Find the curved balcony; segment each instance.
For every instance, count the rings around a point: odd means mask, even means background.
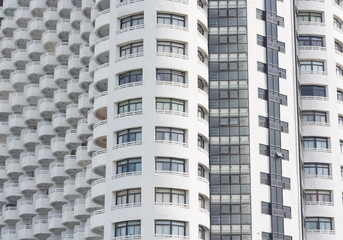
[[[88,112],[87,116],[88,128],[91,130],[93,130],[94,124],[96,124],[98,121],[97,117],[96,119],[93,113],[93,109],[90,109]]]
[[[36,154],[33,152],[22,152],[20,155],[20,162],[21,168],[25,171],[34,171],[37,167],[38,169],[39,165],[36,159]]]
[[[46,30],[42,35],[42,43],[45,50],[50,52],[54,51],[56,44],[60,41],[57,36],[57,32],[54,30]]]
[[[79,193],[75,191],[75,181],[73,180],[69,180],[69,179],[65,181],[64,182],[63,195],[64,199],[68,200],[69,201],[73,201],[77,198],[81,196],[80,195]]]
[[[35,237],[39,239],[42,238],[46,238],[51,234],[48,229],[48,220],[44,218],[40,218],[37,216],[32,219],[33,225],[33,233]]]
[[[38,101],[38,111],[40,116],[45,119],[50,119],[52,118],[52,114],[56,112],[57,111],[57,107],[56,109],[53,99],[49,98],[43,98]],[[42,134],[44,135],[43,132]]]
[[[37,105],[38,100],[41,98],[43,98],[43,96],[40,90],[39,85],[40,84],[29,84],[24,87],[24,95],[25,97],[27,102],[31,105]]]
[[[0,182],[2,183],[8,180],[8,175],[7,177],[5,166],[0,166]],[[1,190],[2,192],[2,189]],[[3,192],[2,193],[3,195]]]
[[[28,105],[28,103],[26,101],[23,93],[19,93],[19,92],[17,93],[10,93],[9,96],[9,104],[11,108],[14,112],[22,112],[24,107]]]
[[[92,54],[89,48],[89,44],[88,43],[84,43],[80,45],[79,56],[81,64],[85,65],[83,66],[88,66],[90,61],[90,59],[92,56]]]
[[[98,150],[92,154],[92,168],[93,172],[101,176],[105,176],[106,172],[106,156],[107,158],[106,150]]]
[[[83,143],[77,138],[77,130],[75,129],[68,129],[66,132],[65,140],[65,144],[66,148],[70,149],[71,150],[77,150],[75,149]]]
[[[24,173],[21,167],[19,159],[14,159],[10,158],[5,161],[5,167],[7,176],[11,178],[15,178],[23,174]]]
[[[54,103],[56,107],[60,110],[65,110],[67,105],[71,103],[71,101],[68,97],[67,94],[67,90],[65,89],[59,89],[55,91],[54,92]]]
[[[45,53],[40,56],[40,60],[41,66],[44,72],[48,73],[49,74],[53,74],[54,72],[55,67],[59,64],[56,59],[55,53],[52,53],[48,52],[46,53]]]
[[[14,88],[18,91],[22,91],[24,86],[29,83],[28,78],[27,80],[26,74],[24,70],[16,70],[10,74],[10,83],[11,83],[13,88]]]
[[[47,7],[46,8],[45,0],[37,0],[35,1],[30,1],[29,8],[32,16],[37,17],[42,17],[43,15],[43,13]]]
[[[0,118],[2,119],[4,119],[8,118],[8,117],[12,112],[9,101],[7,100],[0,100]]]
[[[29,4],[30,0],[17,0],[18,5],[21,7],[29,7]]]
[[[60,207],[66,203],[66,201],[63,197],[63,188],[50,187],[49,190],[49,195],[50,205],[56,208],[57,206],[58,208]]]
[[[0,138],[5,139],[10,135],[11,135],[11,131],[10,133],[8,122],[0,121]],[[89,132],[88,128],[87,126],[87,129]]]
[[[109,8],[98,13],[96,17],[95,25],[94,30],[96,35],[101,38],[108,36],[109,36],[109,29],[110,17],[110,13]]]
[[[72,30],[72,28],[70,24],[69,19],[59,19],[56,26],[56,31],[58,39],[62,41],[68,41],[69,35]]]
[[[52,155],[58,158],[62,158],[63,157],[67,154],[68,154],[69,150],[65,147],[65,142],[64,138],[58,137],[56,137],[51,139],[51,149]]]
[[[67,19],[71,18],[70,17],[71,12],[74,7],[71,1],[67,1],[59,0],[57,6],[58,15],[62,18]]]
[[[90,215],[85,209],[85,199],[81,198],[79,198],[74,201],[74,218],[79,219],[77,220],[84,221],[88,219]]]
[[[86,173],[84,172],[80,172],[76,174],[75,179],[75,191],[79,193],[85,193],[90,189],[90,185],[86,183]]]
[[[82,90],[79,86],[79,82],[78,79],[72,79],[68,81],[67,86],[67,94],[68,98],[72,99],[74,101],[78,100],[79,94],[80,96],[83,92],[83,88]]]
[[[66,178],[67,180],[68,176],[64,171],[64,162],[55,161],[51,163],[50,163],[49,167],[50,171],[50,174],[51,180],[57,183],[62,183]]]
[[[17,48],[14,41],[12,40],[15,40],[11,37],[4,37],[6,38],[2,38],[0,42],[0,51],[3,56],[7,58],[10,58],[11,56],[11,52],[17,49]]]
[[[24,120],[24,119],[23,115],[15,114],[11,114],[13,115],[9,115],[8,120],[8,125],[9,129],[12,133],[19,134],[23,128],[24,129],[26,126]]]
[[[62,214],[60,213],[56,213],[52,211],[48,213],[48,230],[53,233],[59,233],[65,230],[66,229],[62,224]]]
[[[88,212],[92,212],[102,208],[102,206],[98,204],[97,204],[91,200],[91,190],[89,190],[86,195],[85,204],[85,210]]]
[[[52,120],[53,130],[58,134],[63,136],[66,131],[66,130],[70,128],[70,127],[66,120],[66,114],[62,113],[56,113],[52,115]]]
[[[79,222],[78,220],[74,218],[74,206],[70,204],[65,204],[67,205],[63,205],[62,210],[62,224],[67,227],[73,227],[78,224],[79,224]],[[73,237],[72,233],[71,236],[71,237]]]
[[[4,78],[9,78],[11,73],[16,70],[10,58],[2,58],[0,61],[0,75]]]
[[[46,29],[42,18],[35,17],[37,18],[32,18],[28,23],[27,29],[28,27],[29,34],[32,38],[34,40],[38,40],[42,39],[43,35],[43,33]]]
[[[98,65],[96,61],[95,62],[93,55],[90,59],[89,66],[89,73],[91,78],[94,78],[94,74],[96,69],[97,69]],[[90,43],[90,49],[92,49],[92,46]],[[94,50],[90,50],[92,51]]]
[[[103,92],[108,90],[108,78],[109,66],[108,62],[97,67],[94,71],[94,86],[98,91]]]
[[[78,78],[80,70],[84,67],[83,66],[81,63],[78,55],[73,55],[69,57],[68,62],[68,73],[75,78]]]
[[[19,154],[25,150],[24,146],[22,144],[21,138],[16,136],[10,136],[6,138],[6,143],[8,151],[8,153],[14,156],[19,156]]]
[[[96,180],[92,182],[91,191],[92,201],[98,204],[104,205],[104,199],[105,201],[104,197],[106,184],[106,178],[103,178]]]
[[[6,240],[17,239],[17,234],[16,229],[8,229],[4,228],[2,229],[1,230],[1,235],[3,240]]]
[[[93,5],[91,9],[91,23],[93,28],[95,25],[95,21],[97,14],[98,16],[99,11],[96,7],[96,5]]]
[[[77,164],[76,155],[66,155],[64,158],[64,172],[68,174],[69,176],[73,176],[75,175],[83,169],[78,165]]]
[[[95,3],[91,0],[84,0],[86,1],[82,1],[81,7],[81,11],[84,16],[88,18],[90,18],[91,13],[91,9],[94,4]]]
[[[92,105],[89,100],[89,95],[88,93],[84,93],[80,95],[78,101],[78,110],[81,114],[85,115],[89,112],[87,111],[92,108]]]
[[[26,149],[33,150],[34,150],[35,146],[39,144],[40,142],[38,138],[38,135],[36,130],[32,129],[23,129],[21,132],[21,137],[23,145]]]
[[[6,200],[10,202],[14,202],[18,200],[22,196],[19,190],[19,186],[18,183],[10,182],[5,182],[4,185],[4,195]]]
[[[9,157],[11,156],[9,155],[6,143],[0,143],[0,160],[2,163]]]
[[[52,162],[55,158],[52,154],[51,148],[50,145],[37,145],[35,150],[35,154],[37,159],[37,162],[42,165],[46,165]]]
[[[78,225],[74,227],[73,238],[74,239],[84,239],[84,224],[80,225]]]
[[[80,88],[85,89],[83,90],[88,90],[89,85],[93,82],[93,79],[89,76],[89,72],[88,68],[82,68],[79,73],[79,84]],[[81,59],[80,60],[81,62]]]
[[[61,65],[61,66],[56,67],[54,73],[54,80],[56,84],[60,87],[65,88],[67,86],[67,82],[72,78],[68,73],[68,67],[66,66]]]
[[[25,124],[29,127],[34,127],[38,124],[36,123],[42,120],[42,119],[39,115],[38,107],[28,106],[23,108],[23,113]]]
[[[25,200],[21,199],[19,200],[18,201],[18,214],[20,218],[29,218],[35,216],[36,214],[33,203],[33,201],[29,200]]]
[[[17,226],[17,232],[18,240],[31,240],[35,239],[34,235],[33,234],[33,227],[32,225],[24,224],[20,224],[18,225]]]
[[[104,225],[105,220],[105,216],[104,209],[99,209],[101,210],[97,210],[91,213],[90,222],[90,227],[91,231],[92,231],[97,234],[102,235],[103,235]]]
[[[19,6],[17,2],[18,1],[4,0],[3,3],[3,13],[7,16],[13,16],[15,11]]]
[[[26,75],[28,80],[32,81],[30,82],[34,82],[38,83],[40,78],[45,74],[44,71],[43,71],[39,61],[35,61],[28,63],[25,68]]]
[[[84,238],[87,239],[92,239],[99,240],[103,238],[103,236],[97,234],[91,231],[90,226],[90,219],[88,219],[85,224],[84,234]]]
[[[89,184],[93,183],[96,180],[100,179],[101,177],[102,176],[98,175],[92,171],[92,166],[91,164],[87,166],[86,171],[86,182]]]
[[[102,92],[98,94],[97,94],[95,98],[94,99],[94,106],[93,113],[95,117],[101,120],[103,120],[107,119],[107,102],[108,96],[107,92]]]
[[[40,56],[45,52],[42,42],[39,40],[32,40],[27,43],[26,48],[27,54],[30,59],[34,61],[38,61],[40,60]]]
[[[75,54],[79,54],[80,47],[83,42],[82,38],[81,40],[80,32],[75,30],[72,30],[69,35],[69,47],[71,51]]]
[[[91,157],[86,153],[88,153],[87,148],[86,146],[79,146],[76,150],[76,156],[77,164],[80,166],[84,167],[91,163]]]
[[[93,136],[93,140],[94,144],[102,148],[106,148],[107,142],[107,120],[104,120],[99,122],[94,125]]]
[[[16,24],[20,27],[27,27],[27,25],[29,21],[32,17],[30,11],[28,7],[20,7],[15,11],[14,16],[14,17]]]
[[[25,66],[30,60],[28,57],[27,53],[25,49],[18,49],[14,51],[11,54],[12,61],[14,65],[17,69],[24,70]]]
[[[83,19],[80,23],[80,35],[82,39],[83,40],[88,43],[89,41],[89,37],[91,32],[93,28],[92,27],[91,20],[87,19]],[[88,0],[87,0],[85,1],[90,1]]]
[[[11,206],[13,207],[9,207],[3,206],[2,209],[3,219],[6,224],[14,224],[20,220],[18,214],[17,207]]]
[[[69,49],[69,43],[67,42],[60,42],[56,44],[55,48],[55,52],[56,58],[58,62],[64,65],[67,65],[68,63],[68,59],[72,54],[72,53]]]
[[[18,29],[14,31],[13,35],[13,39],[16,46],[22,49],[26,49],[26,46],[29,41],[31,41],[31,36],[30,38],[29,33],[27,29],[25,28],[18,28]]]
[[[19,189],[21,193],[26,195],[27,194],[32,194],[36,192],[37,190],[36,186],[35,185],[35,179],[34,177],[30,177],[24,176],[23,175],[19,177]]]
[[[71,12],[70,17],[70,21],[71,25],[74,29],[79,30],[80,28],[80,23],[83,18],[84,18],[83,16],[80,8],[73,8],[73,10]]]
[[[41,213],[46,213],[52,209],[52,206],[51,208],[50,203],[49,196],[44,194],[37,193],[33,195],[34,210],[38,213],[43,214]]]
[[[78,104],[75,104],[73,103],[66,106],[66,120],[70,125],[75,126],[76,126],[78,121],[84,117],[78,112]]]
[[[7,199],[6,201],[4,191],[3,189],[0,189],[0,201],[1,205],[3,205],[7,203]],[[2,214],[1,217],[2,219]]]
[[[94,58],[99,65],[104,64],[109,62],[109,50],[110,48],[109,37],[103,37],[96,41],[95,45],[94,54],[95,57]]]
[[[45,95],[45,96],[50,98],[53,97],[53,92],[58,89],[58,86],[55,84],[54,77],[53,75],[46,75],[42,77],[41,77],[39,81],[39,84],[40,92]],[[39,100],[38,103],[39,105]]]
[[[1,79],[0,82],[0,97],[7,99],[9,97],[9,93],[14,92],[14,90],[12,86],[12,85],[8,79]]]
[[[2,228],[7,225],[5,223],[3,220],[3,217],[1,212],[0,215],[0,227]]]
[[[57,9],[52,7],[49,8],[47,8],[43,13],[43,19],[44,25],[45,25],[47,29],[52,30],[56,30],[57,21],[61,18],[58,15]],[[56,0],[52,0],[50,1],[54,1]]]
[[[101,148],[95,145],[93,139],[92,135],[91,137],[88,138],[87,143],[87,149],[88,153],[87,154],[91,157],[94,152],[101,149]]]
[[[87,119],[82,119],[78,121],[77,128],[77,138],[81,140],[83,142],[87,140],[92,134],[92,132],[88,127]]]
[[[47,189],[54,184],[53,183],[51,180],[49,170],[37,169],[35,171],[35,184],[37,188],[42,189]]]
[[[13,32],[17,29],[17,24],[16,26],[15,19],[12,17],[5,17],[1,22],[1,29],[3,34],[7,37],[11,37],[13,36]]]

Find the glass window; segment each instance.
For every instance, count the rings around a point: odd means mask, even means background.
[[[161,157],[157,157],[155,161],[155,169],[158,171],[166,171],[181,172],[185,172],[185,160],[183,159],[173,158]]]
[[[326,113],[325,112],[309,111],[303,111],[302,114],[302,121],[305,122],[315,122],[326,123],[327,121],[326,117]]]
[[[315,22],[322,22],[322,13],[308,12],[298,12],[298,21],[302,21],[306,22],[310,21]]]
[[[307,175],[320,175],[329,176],[330,174],[329,164],[321,163],[304,163],[304,174]]]
[[[159,81],[174,82],[185,83],[185,72],[175,70],[165,69],[157,69],[156,72],[156,80]]]
[[[331,192],[328,190],[305,190],[305,201],[313,201],[318,202],[316,201],[323,202],[331,202]]]
[[[198,147],[202,148],[203,150],[205,147],[205,141],[203,137],[199,135],[198,136]]]
[[[181,221],[163,220],[156,220],[155,223],[155,234],[160,235],[165,235],[182,236],[186,236],[186,223]]]
[[[318,61],[300,61],[300,71],[314,71],[323,72],[324,70],[324,62]]]
[[[341,90],[337,90],[337,100],[342,101],[343,101],[343,92]]]
[[[324,45],[323,41],[323,37],[307,36],[299,36],[299,46],[316,46],[323,47]]]
[[[323,149],[327,149],[328,147],[328,140],[327,138],[319,137],[303,137],[303,148],[310,148]]]
[[[336,75],[337,75],[342,77],[343,75],[343,70],[340,66],[336,66]]]
[[[141,158],[132,158],[128,159],[117,161],[116,166],[116,174],[119,174],[131,172],[140,172],[141,170]]]
[[[341,44],[336,41],[335,42],[335,50],[340,52],[343,53],[343,48]]]
[[[165,110],[178,111],[185,112],[185,101],[176,99],[168,98],[156,98],[156,110]]]
[[[198,117],[204,119],[205,119],[205,112],[203,108],[199,106],[198,107]]]
[[[120,47],[120,57],[121,57],[133,54],[142,53],[143,51],[143,42],[134,42],[136,43],[131,43]]]
[[[198,237],[199,239],[204,240],[205,240],[205,228],[203,226],[199,226]]]
[[[199,49],[198,52],[198,60],[204,63],[205,62],[205,58],[203,54]]]
[[[156,130],[155,139],[158,140],[168,141],[185,142],[185,132],[183,129],[169,128],[157,127]]]
[[[186,204],[186,192],[187,191],[178,189],[160,188],[156,188],[155,191],[155,202],[160,203],[167,203],[182,204]]]
[[[315,217],[306,217],[305,222],[305,226],[306,230],[333,230],[332,225],[332,220],[331,218]]]
[[[185,27],[185,17],[183,16],[171,14],[163,13],[158,13],[157,16],[157,23],[160,24],[165,24],[178,26]]]
[[[165,41],[158,41],[157,44],[157,52],[171,53],[185,55],[185,45],[181,43]]]
[[[205,196],[203,196],[199,194],[198,199],[199,204],[199,208],[205,209],[206,207],[206,201],[204,197]]]
[[[134,129],[129,129],[121,131],[117,133],[117,144],[127,143],[128,142],[141,141],[142,135],[142,129],[140,128],[136,128]]]
[[[202,0],[197,0],[197,5],[202,8],[204,8],[204,4]]]
[[[134,70],[136,71],[132,71],[126,72],[124,73],[119,75],[119,85],[128,84],[126,83],[141,82],[142,80],[142,70]]]
[[[200,23],[198,23],[197,26],[198,33],[201,33],[199,34],[204,35],[205,32],[204,29]]]
[[[122,29],[138,25],[140,25],[144,24],[144,15],[142,14],[137,14],[139,15],[134,15],[127,17],[121,19],[121,29]]]
[[[139,220],[134,220],[136,221],[131,221],[119,222],[115,224],[115,237],[129,236],[136,235],[140,235],[141,233],[141,221]]]
[[[139,189],[129,189],[121,191],[116,192],[116,205],[121,205],[133,203],[140,203],[141,201],[141,189],[137,188]]]
[[[341,126],[343,126],[343,116],[339,115],[338,118],[338,124]]]
[[[198,78],[198,87],[199,89],[204,90],[205,89],[205,85],[202,79]]]
[[[315,96],[326,97],[326,91],[325,86],[320,86],[306,85],[302,85],[301,88],[301,96]]]
[[[198,176],[205,178],[205,170],[203,166],[199,164],[198,167]]]
[[[334,26],[340,29],[342,28],[342,22],[336,18],[334,17],[333,21],[334,19]]]
[[[135,111],[142,110],[142,99],[132,99],[130,100],[129,100],[118,103],[118,114]]]

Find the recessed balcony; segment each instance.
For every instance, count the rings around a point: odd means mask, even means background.
[[[53,156],[58,157],[56,158],[61,158],[65,156],[65,155],[69,153],[69,150],[65,147],[65,143],[64,138],[60,137],[56,137],[51,139],[51,149]]]
[[[20,7],[15,11],[14,16],[14,18],[16,23],[19,27],[26,28],[28,23],[32,17],[30,11],[28,7]]]
[[[72,53],[69,49],[69,43],[67,42],[59,42],[55,47],[55,52],[56,58],[58,62],[64,65],[67,65],[68,63],[68,59],[72,54]]]
[[[11,178],[16,178],[24,173],[21,167],[19,159],[10,158],[5,161],[5,167],[7,176]]]
[[[72,28],[70,24],[69,19],[60,19],[57,23],[56,27],[56,31],[58,39],[62,41],[68,41],[69,35],[72,30]]]
[[[0,61],[0,76],[4,78],[9,78],[11,73],[16,70],[15,66],[13,64],[12,60],[9,58],[2,58]]]
[[[62,224],[67,227],[73,227],[78,224],[79,224],[79,222],[78,220],[74,218],[74,208],[73,204],[65,204],[67,205],[63,205],[62,210]],[[71,233],[71,239],[73,239],[73,235]]]
[[[74,7],[71,1],[67,1],[59,0],[58,3],[57,7],[59,16],[62,18],[67,19],[71,18],[70,17],[71,12]]]
[[[0,51],[3,56],[7,58],[10,58],[11,56],[11,52],[17,49],[17,46],[16,46],[13,38],[11,37],[4,37],[6,38],[2,38],[0,42]]]
[[[56,66],[54,73],[54,80],[57,86],[58,86],[62,88],[66,88],[67,84],[68,81],[72,78],[69,74],[68,71],[68,67],[66,66],[61,65],[57,67]]]
[[[84,0],[82,1],[81,10],[82,12],[85,17],[90,18],[91,14],[91,9],[94,4],[95,3],[91,0]]]
[[[7,100],[0,100],[0,118],[5,120],[12,112],[9,101]]]
[[[88,93],[84,93],[80,95],[78,101],[78,110],[81,114],[85,115],[89,112],[87,111],[92,108],[92,105],[89,100],[89,96]]]
[[[22,195],[19,190],[19,186],[18,183],[10,182],[5,182],[4,185],[4,195],[6,200],[10,202],[14,202],[18,200]]]
[[[87,166],[86,171],[86,182],[89,184],[93,183],[96,180],[100,179],[101,177],[102,176],[98,175],[92,171],[92,166],[91,164]]]
[[[59,233],[65,230],[66,229],[62,224],[62,214],[60,213],[56,213],[52,211],[51,210],[48,214],[48,228],[50,232],[55,233]]]
[[[66,120],[70,125],[75,126],[76,126],[78,121],[84,117],[78,112],[78,104],[70,103],[72,104],[67,105],[66,108]]]
[[[28,224],[21,224],[17,225],[17,234],[18,240],[31,240],[35,239],[35,238],[33,234],[33,226]]]
[[[58,39],[56,30],[46,30],[42,35],[42,43],[45,50],[49,52],[53,52],[57,43],[61,41]]]
[[[86,195],[85,204],[85,210],[88,212],[92,212],[102,208],[102,206],[93,202],[91,199],[91,190],[89,190]]]
[[[77,150],[75,149],[83,143],[77,138],[77,129],[68,129],[66,132],[65,140],[65,144],[66,148],[70,149],[71,150]]]
[[[50,145],[37,145],[35,151],[36,156],[37,158],[37,162],[42,165],[46,165],[50,163],[55,160],[55,158],[52,154],[51,147]]]
[[[14,224],[20,220],[18,214],[17,207],[13,206],[9,207],[11,206],[5,207],[7,206],[3,206],[2,209],[3,219],[6,224]]]
[[[37,123],[42,120],[41,116],[39,116],[39,114],[38,107],[30,106],[23,108],[23,113],[25,124],[29,127],[36,127]]]
[[[19,177],[19,189],[21,193],[25,195],[28,194],[32,194],[36,192],[37,190],[36,186],[35,185],[35,178],[33,177],[29,177],[22,175],[20,176]],[[33,211],[34,213],[34,210]]]
[[[59,64],[56,59],[55,53],[49,52],[42,54],[40,58],[41,68],[42,66],[43,71],[49,74],[53,74],[54,72],[55,67]]]
[[[53,99],[49,98],[43,98],[38,101],[38,111],[40,116],[45,119],[50,119],[52,118],[52,114],[56,112],[57,111],[57,107],[56,109]]]
[[[4,14],[7,16],[13,16],[15,11],[19,6],[17,2],[18,1],[8,0],[4,0],[3,3],[3,9],[2,9]]]
[[[42,213],[46,213],[52,209],[52,206],[51,208],[50,203],[49,196],[41,193],[35,193],[33,196],[34,208],[36,212],[42,214]]]
[[[56,113],[52,115],[52,122],[53,128],[56,133],[60,135],[64,135],[67,129],[71,128],[70,127],[66,120],[66,114],[62,113]]]
[[[94,100],[94,106],[93,113],[95,117],[101,120],[103,120],[107,119],[107,102],[108,96],[107,92],[102,92],[97,95],[96,96]]]
[[[15,67],[20,70],[24,70],[25,69],[25,65],[29,62],[30,62],[30,58],[29,60],[27,53],[25,49],[17,49],[11,53],[12,59],[12,61]]]
[[[32,40],[27,43],[26,48],[27,54],[30,59],[34,61],[39,61],[40,59],[40,57],[45,51],[43,47],[42,41],[38,40]]]
[[[70,21],[71,25],[75,30],[79,30],[80,28],[80,23],[83,18],[84,18],[83,16],[80,8],[73,8],[73,10],[71,12],[70,17]]]
[[[37,127],[37,135],[39,140],[44,143],[49,144],[52,138],[55,136],[55,132],[53,131],[53,127],[51,122],[50,122],[40,121],[42,122],[38,122]]]
[[[40,142],[38,138],[37,130],[31,129],[23,129],[21,132],[21,137],[23,145],[26,149],[30,150],[34,150],[35,146],[39,144]]]
[[[94,124],[95,124],[99,121],[98,120],[95,116],[94,118],[93,109],[90,109],[87,114],[87,118],[88,128],[91,130],[93,130]]]
[[[71,101],[68,97],[67,94],[67,90],[65,89],[59,89],[54,92],[54,102],[56,107],[60,110],[65,110],[67,105],[71,103]]]
[[[7,144],[8,153],[14,156],[19,156],[19,154],[25,150],[24,146],[22,144],[21,138],[17,136],[10,136],[6,138],[6,146]]]
[[[29,8],[32,16],[37,17],[42,17],[43,15],[43,13],[47,7],[46,8],[45,0],[36,0],[34,1],[30,1]]]
[[[49,189],[49,193],[50,205],[56,208],[57,207],[59,208],[67,202],[63,197],[63,188],[51,187]]]
[[[13,39],[15,43],[16,46],[22,49],[24,49],[26,48],[26,44],[30,41],[31,41],[31,38],[29,34],[28,29],[24,28],[18,28],[18,29],[14,31],[13,35]]]
[[[11,37],[13,36],[13,32],[17,29],[17,25],[16,25],[14,17],[5,17],[1,22],[1,28],[3,35],[5,35],[7,37]]]
[[[74,218],[79,219],[77,220],[84,221],[88,219],[90,215],[85,209],[85,199],[81,198],[79,198],[74,201]]]
[[[37,216],[32,219],[33,225],[33,233],[35,237],[39,239],[44,238],[42,239],[46,238],[51,235],[51,234],[48,229],[48,220],[45,218],[39,217]]]
[[[88,43],[89,41],[90,32],[91,32],[93,28],[91,24],[91,20],[87,19],[83,19],[80,23],[80,35],[83,40]],[[88,1],[90,0],[85,0]]]
[[[30,218],[36,215],[35,209],[34,208],[33,201],[31,200],[25,200],[21,199],[19,200],[18,201],[18,214],[20,218]]]
[[[51,180],[57,183],[62,183],[66,178],[67,180],[68,176],[64,171],[64,162],[62,161],[55,161],[51,163],[50,163],[49,167],[50,171],[50,174]]]
[[[24,129],[26,127],[23,115],[15,114],[11,114],[13,115],[9,115],[8,120],[8,126],[10,131],[15,134],[19,134],[23,128]]]
[[[38,83],[40,78],[46,73],[42,70],[42,69],[41,65],[39,61],[34,61],[29,63],[28,63],[25,68],[26,75],[28,80],[32,82]]]
[[[82,119],[78,121],[77,128],[77,138],[81,140],[82,142],[87,141],[87,140],[92,134],[92,132],[88,127],[87,119]]]
[[[86,173],[84,172],[80,172],[76,174],[75,179],[75,191],[79,193],[85,194],[90,188],[90,185],[86,183]]]
[[[74,101],[76,101],[81,94],[83,93],[83,88],[82,90],[79,86],[79,82],[78,79],[72,79],[68,81],[67,86],[67,96]]]
[[[43,13],[43,19],[44,25],[45,25],[47,29],[52,30],[56,30],[57,21],[61,18],[58,15],[57,9],[52,7],[49,8],[47,8]],[[49,0],[52,1],[56,1],[54,0]]]
[[[91,163],[91,158],[92,157],[88,156],[87,146],[79,146],[76,150],[76,156],[77,164],[82,167],[84,167]]]
[[[81,196],[80,195],[79,193],[75,191],[75,181],[73,180],[69,180],[64,181],[64,188],[63,195],[64,199],[68,200],[69,201],[73,201],[77,198]]]
[[[21,168],[25,171],[34,171],[37,167],[38,169],[39,165],[37,161],[35,152],[22,152],[20,155],[20,162]],[[37,150],[37,147],[36,148]]]
[[[52,75],[46,75],[42,77],[41,77],[39,81],[39,84],[40,92],[45,95],[45,96],[49,98],[53,97],[53,92],[58,89],[58,87],[55,82],[54,80],[54,76]]]
[[[90,222],[90,227],[91,231],[92,231],[97,234],[102,235],[103,235],[104,227],[105,218],[104,214],[104,209],[99,209],[101,210],[97,210],[91,213]]]
[[[16,92],[14,93],[10,93],[9,96],[9,104],[11,108],[14,112],[18,112],[18,113],[23,111],[24,107],[28,105],[28,104],[25,99],[25,97],[23,93]]]
[[[51,180],[49,170],[40,169],[36,169],[35,172],[35,184],[37,188],[42,189],[47,189],[54,184],[53,183]]]
[[[83,169],[77,164],[76,155],[66,155],[64,158],[64,169],[65,173],[66,173],[70,176],[74,176]]]
[[[40,90],[39,85],[40,84],[29,84],[24,87],[24,94],[27,102],[31,105],[37,105],[38,100],[42,98],[43,98],[43,96]]]
[[[34,40],[38,40],[42,39],[43,35],[43,34],[46,30],[44,23],[42,18],[35,17],[37,18],[32,18],[28,23],[27,29],[28,27],[29,34],[32,38]]]
[[[80,88],[85,89],[83,90],[88,90],[89,85],[93,82],[93,80],[89,75],[89,73],[88,68],[82,68],[79,73],[79,84]],[[81,59],[80,60],[81,62]]]

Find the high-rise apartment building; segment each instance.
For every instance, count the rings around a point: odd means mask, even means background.
[[[337,0],[92,0],[1,0],[0,61],[0,225],[2,240],[72,240],[166,240],[334,240],[342,238],[342,188],[343,164],[340,159],[343,151],[343,50],[343,1]]]

